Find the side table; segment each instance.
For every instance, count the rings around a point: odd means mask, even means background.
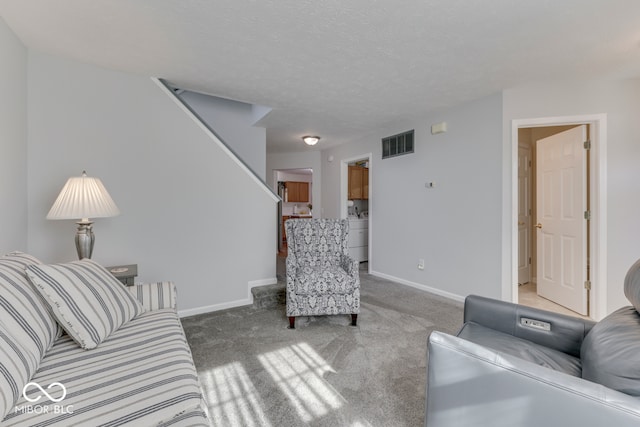
[[[134,281],[138,274],[137,271],[137,264],[131,264],[129,265],[123,265],[107,267],[107,270],[126,286],[132,286],[135,284]]]

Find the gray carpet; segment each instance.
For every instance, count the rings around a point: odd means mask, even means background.
[[[350,326],[350,316],[298,317],[295,330],[289,330],[284,308],[260,309],[247,306],[186,318],[182,320],[213,421],[215,426],[424,426],[426,367],[426,344],[429,333],[434,330],[454,333],[462,324],[462,305],[443,298],[361,272],[361,309],[357,327]]]

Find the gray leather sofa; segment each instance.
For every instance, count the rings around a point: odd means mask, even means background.
[[[597,323],[590,321],[477,296],[466,297],[464,312],[464,324],[456,337],[435,331],[430,335],[428,344],[429,352],[427,394],[426,425],[430,427],[455,426],[640,426],[640,260],[631,267],[626,277],[624,289],[631,306],[621,308]]]

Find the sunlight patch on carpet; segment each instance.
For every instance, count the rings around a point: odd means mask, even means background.
[[[257,356],[259,360],[291,402],[302,422],[308,422],[321,417],[331,411],[340,408],[345,402],[341,395],[323,378],[323,374],[336,371],[306,343],[297,343],[281,349]]]
[[[217,420],[225,424],[252,427],[265,426],[270,427],[270,424],[266,423],[266,417],[261,407],[258,393],[242,365],[238,362],[234,362],[203,373],[207,398],[209,405],[210,414],[213,420]]]

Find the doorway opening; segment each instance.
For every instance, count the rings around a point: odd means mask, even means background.
[[[278,204],[277,221],[277,246],[279,256],[286,257],[287,251],[284,223],[287,219],[294,218],[313,218],[313,202],[312,198],[313,178],[313,168],[297,168],[295,169],[288,169],[274,170],[274,187],[281,200]]]
[[[573,312],[598,320],[606,315],[606,183],[605,179],[606,151],[606,115],[583,116],[514,120],[512,126],[512,274],[511,292],[512,301],[535,306],[541,302],[540,307],[569,314]],[[538,293],[546,299],[570,308],[566,312],[543,299],[535,300]]]
[[[351,257],[359,261],[362,267],[366,264],[367,271],[371,272],[372,217],[371,213],[373,204],[371,179],[373,169],[371,153],[361,155],[341,160],[340,217],[349,219],[349,253]]]

